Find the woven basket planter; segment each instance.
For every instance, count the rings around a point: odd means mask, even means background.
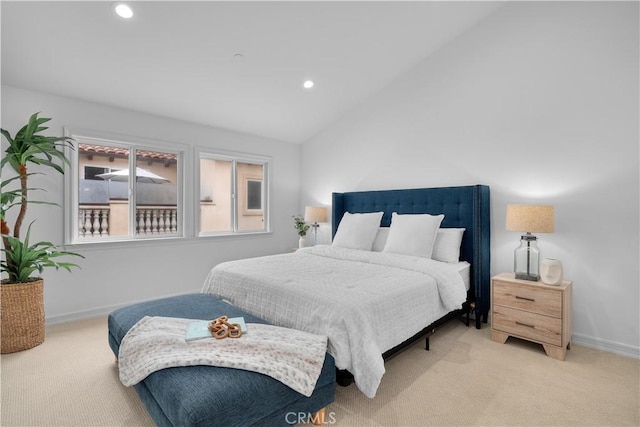
[[[38,279],[31,282],[0,285],[0,303],[1,307],[0,316],[0,323],[1,333],[0,338],[2,354],[11,353],[29,349],[44,342],[45,336],[45,317],[43,291],[43,279]]]

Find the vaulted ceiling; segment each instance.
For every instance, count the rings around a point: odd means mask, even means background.
[[[305,141],[459,35],[500,7],[501,2],[361,1],[348,2],[330,1],[271,2],[163,1],[132,2],[133,18],[125,20],[115,15],[112,2],[93,1],[49,2],[23,2],[1,1],[2,84],[36,90],[296,143]],[[301,86],[306,79],[314,80],[314,88],[305,89]]]

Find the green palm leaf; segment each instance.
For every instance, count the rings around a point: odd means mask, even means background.
[[[63,166],[70,163],[64,152],[65,148],[74,149],[72,138],[43,136],[42,132],[49,128],[43,124],[50,122],[51,118],[43,118],[34,113],[29,119],[27,124],[18,130],[13,138],[6,129],[0,129],[0,133],[7,141],[8,145],[0,162],[0,168],[4,174],[4,166],[10,166],[17,175],[0,181],[0,218],[3,232],[2,236],[4,259],[0,260],[1,271],[9,275],[9,283],[28,282],[32,274],[43,272],[44,268],[50,267],[68,270],[79,265],[57,258],[73,256],[84,258],[82,255],[68,251],[45,241],[29,244],[33,220],[28,226],[24,240],[20,240],[20,231],[29,203],[59,205],[55,203],[30,200],[28,194],[32,191],[44,191],[44,189],[28,187],[27,178],[35,173],[26,171],[29,164],[37,165],[42,168],[48,168],[64,174]],[[13,236],[4,233],[11,230],[6,222],[6,214],[9,209],[20,206],[13,230]],[[19,181],[20,188],[8,190],[7,185]]]

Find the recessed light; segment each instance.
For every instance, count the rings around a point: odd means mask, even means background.
[[[303,83],[303,87],[306,89],[310,89],[314,86],[314,82],[311,80],[307,80]]]
[[[133,17],[133,11],[130,6],[124,3],[118,3],[114,5],[114,10],[117,15],[124,19],[129,19]]]

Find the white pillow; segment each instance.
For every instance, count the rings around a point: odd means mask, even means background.
[[[332,243],[333,246],[354,249],[370,251],[381,221],[384,212],[364,213],[357,213],[353,214],[345,212],[339,225],[335,236]]]
[[[372,246],[372,251],[377,252],[382,252],[386,243],[389,233],[389,227],[380,227],[377,233]]]
[[[431,258],[437,231],[445,215],[413,214],[400,215],[393,211],[389,234],[383,252],[387,252]]]
[[[433,249],[432,258],[435,260],[451,263],[458,263],[459,261],[461,244],[463,235],[465,228],[441,228],[437,231],[435,243]]]

